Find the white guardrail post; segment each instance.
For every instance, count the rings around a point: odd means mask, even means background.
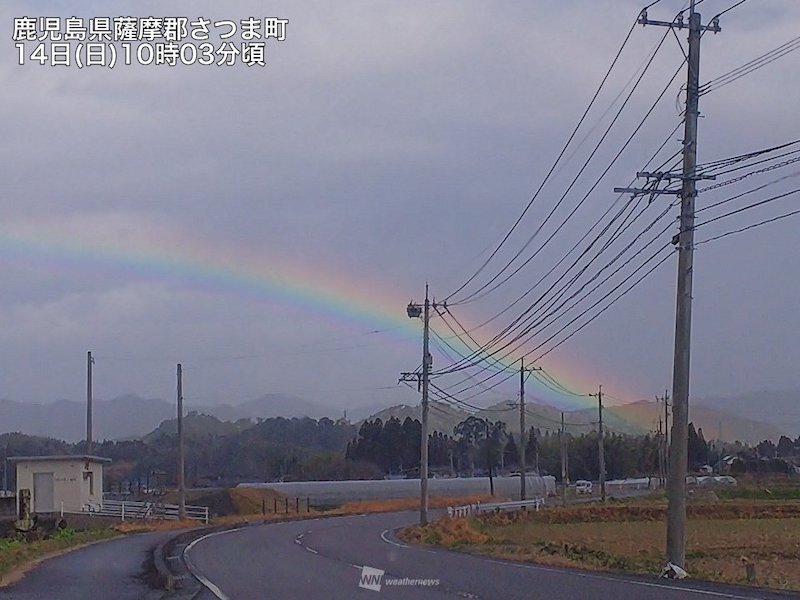
[[[479,514],[486,512],[500,512],[518,510],[532,508],[538,512],[545,503],[545,498],[541,497],[530,500],[482,504],[478,503],[452,507],[448,507],[448,517],[462,517],[469,516],[474,513]]]

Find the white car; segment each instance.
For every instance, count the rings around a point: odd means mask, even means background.
[[[587,480],[577,480],[576,483],[576,493],[580,495],[591,495],[592,491],[592,482]]]

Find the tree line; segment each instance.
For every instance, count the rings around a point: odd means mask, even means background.
[[[454,476],[488,475],[490,471],[511,472],[520,468],[519,434],[508,431],[504,422],[470,416],[455,426],[452,435],[435,430],[428,438],[429,469],[435,474]],[[420,465],[421,428],[419,421],[408,417],[403,421],[393,417],[384,422],[378,419],[362,422],[357,437],[347,444],[346,455],[347,460],[373,462],[385,475],[418,476]],[[570,480],[599,478],[599,441],[597,431],[580,432],[566,431],[564,436],[531,426],[526,432],[525,463],[528,471],[561,477],[562,438],[566,449],[568,476]],[[637,436],[607,432],[604,437],[604,447],[607,477],[611,479],[653,475],[659,471],[659,448],[664,442],[663,437],[655,434]],[[689,424],[689,468],[693,470],[720,458],[720,450],[714,448],[705,440],[702,431]]]

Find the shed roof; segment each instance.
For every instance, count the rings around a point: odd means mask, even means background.
[[[43,462],[58,461],[62,462],[73,461],[80,461],[98,463],[111,463],[113,459],[91,455],[50,455],[48,456],[25,456],[9,457],[8,460],[12,462]]]

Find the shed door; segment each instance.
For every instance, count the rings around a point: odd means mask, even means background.
[[[34,473],[34,477],[33,481],[34,487],[33,493],[34,507],[34,512],[39,513],[46,513],[54,511],[54,474],[51,472],[47,473]]]

